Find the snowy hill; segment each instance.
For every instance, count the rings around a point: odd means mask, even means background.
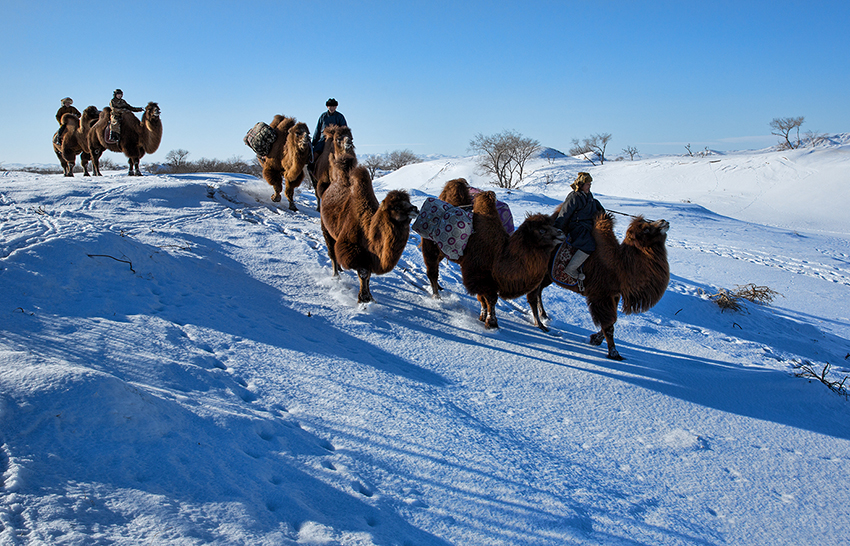
[[[835,382],[850,374],[850,219],[841,212],[847,202],[848,143],[803,150],[745,152],[698,158],[669,157],[607,163],[599,168],[568,157],[534,159],[519,190],[496,190],[520,223],[527,212],[549,212],[564,198],[577,171],[591,171],[596,195],[610,211],[668,219],[671,281],[664,298],[648,313],[620,317],[615,334],[624,362],[612,362],[586,340],[595,330],[581,297],[551,286],[544,293],[551,332],[534,328],[524,299],[499,303],[499,331],[485,331],[477,319],[478,301],[464,292],[456,264],[441,264],[442,300],[431,299],[415,233],[395,271],[371,280],[376,303],[358,306],[356,274],[333,279],[311,191],[296,193],[300,213],[270,202],[271,188],[261,180],[232,174],[126,177],[123,172],[90,179],[0,171],[0,423],[0,544],[329,544],[362,545],[766,544],[843,544],[850,529],[850,402],[820,382],[794,376],[804,364]],[[441,158],[403,168],[375,181],[379,199],[390,189],[409,189],[417,206],[456,176],[489,190],[471,158]],[[741,312],[722,311],[708,296],[752,282],[781,293],[770,306],[747,303]],[[630,219],[618,215],[620,237]]]

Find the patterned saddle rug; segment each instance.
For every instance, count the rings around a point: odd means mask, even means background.
[[[433,241],[448,258],[455,260],[462,256],[472,232],[472,212],[463,210],[437,198],[429,197],[420,208],[419,214],[411,227],[417,233],[422,237]]]
[[[559,246],[555,256],[550,274],[555,283],[563,287],[573,287],[578,285],[579,289],[583,289],[579,280],[567,274],[566,269],[572,257],[574,249],[566,242],[562,242]]]

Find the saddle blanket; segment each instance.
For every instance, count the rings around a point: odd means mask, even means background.
[[[243,142],[247,145],[258,155],[264,157],[270,152],[271,148],[277,137],[276,131],[270,126],[263,122],[258,122],[251,128],[243,139]]]
[[[499,215],[501,221],[508,235],[511,235],[515,230],[511,211],[507,203],[497,200],[496,203],[496,209]],[[470,195],[474,197],[474,195],[481,192],[481,190],[470,186]]]
[[[472,232],[473,217],[471,211],[466,211],[436,198],[428,197],[421,207],[419,213],[411,228],[422,237],[433,241],[448,258],[455,260],[462,256]]]
[[[573,248],[567,242],[563,242],[559,246],[552,264],[550,275],[555,283],[562,286],[576,286],[579,282],[577,279],[567,274],[566,269],[573,254]]]

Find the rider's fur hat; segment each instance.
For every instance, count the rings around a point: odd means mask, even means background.
[[[590,174],[586,172],[579,172],[575,180],[570,187],[575,191],[579,191],[580,187],[586,183],[592,182],[592,178]]]

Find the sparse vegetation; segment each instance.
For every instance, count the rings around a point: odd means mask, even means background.
[[[166,156],[166,164],[146,164],[144,168],[148,173],[157,174],[173,174],[207,172],[225,172],[251,175],[262,178],[262,169],[256,157],[249,161],[236,157],[224,161],[215,159],[202,158],[196,161],[191,161],[187,159],[190,153],[184,149],[171,150]]]
[[[581,156],[595,166],[596,164],[594,159],[598,160],[600,165],[604,164],[606,148],[612,137],[611,133],[598,133],[583,139],[580,143],[578,139],[572,139],[573,146],[569,151],[569,155],[574,156]]]
[[[794,149],[800,147],[801,143],[800,134],[800,128],[804,121],[804,116],[797,117],[775,118],[770,122],[770,126],[773,130],[771,134],[784,138],[779,144],[779,149]],[[790,133],[796,129],[796,142],[792,142],[790,138]]]
[[[629,156],[630,160],[634,161],[635,157],[639,157],[639,152],[637,148],[633,146],[628,146],[621,151],[625,154]]]
[[[819,373],[817,372],[812,363],[806,360],[801,360],[792,363],[792,367],[798,370],[795,374],[796,377],[800,377],[818,380],[834,392],[845,397],[846,400],[850,394],[845,386],[848,376],[845,376],[841,381],[829,380],[828,375],[832,366],[827,362]]]
[[[736,312],[745,309],[739,301],[744,300],[754,303],[768,305],[777,297],[782,295],[766,286],[758,286],[753,283],[745,285],[736,285],[735,290],[731,291],[721,288],[717,294],[707,296],[720,307],[722,312],[728,310]]]
[[[486,174],[495,176],[497,186],[501,188],[514,188],[522,181],[526,162],[536,153],[540,150],[540,143],[536,140],[524,136],[514,131],[504,131],[498,134],[487,136],[479,133],[470,142],[469,149],[479,156],[478,166]]]

